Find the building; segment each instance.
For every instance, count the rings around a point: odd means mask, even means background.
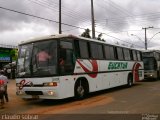
[[[10,63],[12,63],[12,59],[11,52],[12,50],[17,48],[17,46],[7,45],[0,44],[0,69],[3,69],[4,66]]]

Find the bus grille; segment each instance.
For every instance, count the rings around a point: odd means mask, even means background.
[[[24,92],[28,95],[43,95],[42,91],[26,91]]]
[[[23,85],[23,87],[43,87],[45,85],[40,85],[42,84],[38,85],[31,85],[33,86],[29,85]]]

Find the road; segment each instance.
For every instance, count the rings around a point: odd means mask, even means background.
[[[9,102],[5,104],[5,108],[0,110],[1,115],[14,114],[28,114],[49,115],[70,114],[76,114],[74,115],[81,114],[87,114],[91,115],[98,114],[148,114],[160,114],[160,81],[145,81],[136,83],[133,87],[129,88],[124,87],[120,87],[90,94],[88,98],[85,99],[80,101],[76,101],[72,98],[63,100],[24,100],[15,95],[17,94],[16,93],[15,80],[10,80],[10,82],[8,86]]]

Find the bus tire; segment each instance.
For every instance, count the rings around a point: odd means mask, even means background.
[[[87,95],[89,91],[88,88],[89,90],[88,85],[88,84],[87,80],[83,79],[79,80],[78,80],[75,85],[75,91],[74,89],[75,93],[75,97],[77,100],[81,100],[85,98]]]
[[[128,77],[127,83],[127,87],[131,87],[133,84],[133,78],[132,74],[129,74]]]

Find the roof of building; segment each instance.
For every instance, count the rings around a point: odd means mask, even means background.
[[[12,48],[10,49],[14,48],[18,48],[18,46],[10,45],[0,44],[0,47],[3,48]]]

